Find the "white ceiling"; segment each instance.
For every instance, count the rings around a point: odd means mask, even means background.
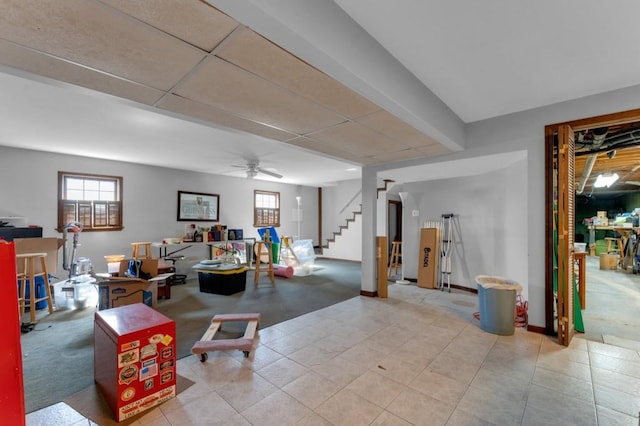
[[[199,37],[207,33],[208,26],[199,27],[187,10],[204,7],[198,0],[183,4],[172,20],[161,14],[171,8],[171,1],[130,3],[117,0],[70,0],[66,10],[54,1],[6,1],[9,10],[0,20],[0,63],[0,115],[2,119],[0,145],[111,159],[242,177],[244,172],[231,166],[259,157],[260,166],[284,175],[282,182],[320,186],[360,176],[359,165],[377,165],[406,159],[437,156],[464,146],[465,141],[443,136],[416,112],[416,103],[429,97],[413,91],[385,91],[387,87],[374,87],[370,65],[389,53],[425,86],[426,93],[433,93],[455,114],[443,120],[466,123],[640,84],[640,57],[638,53],[640,2],[620,1],[613,5],[594,0],[518,2],[489,1],[384,1],[329,0],[209,0],[236,21],[227,22],[230,43],[260,34],[352,89],[352,93],[345,92],[300,61],[290,60],[272,49],[255,49],[250,57],[241,56],[247,51]],[[280,115],[277,127],[258,116],[256,111],[244,111],[244,118],[251,117],[251,124],[209,119],[213,114],[210,100],[206,109],[181,108],[179,103],[187,97],[198,100],[212,85],[196,81],[199,57],[216,66],[218,57],[239,65],[266,80],[260,88],[283,86],[286,97],[298,103],[264,108],[268,112],[299,113],[311,104],[300,103],[300,98],[313,99],[313,109],[306,109],[315,119],[293,128]],[[141,74],[137,81],[130,69],[123,68],[119,40],[94,35],[100,31],[108,34],[108,26],[86,20],[87,16],[108,12],[113,19],[125,17],[125,25],[144,23],[144,41],[149,44],[161,26],[163,39],[174,49],[175,67],[164,56],[148,51],[150,65],[133,70]],[[377,41],[356,52],[360,68],[338,61],[340,47],[363,42],[362,28]],[[362,26],[338,43],[320,46],[317,28],[307,23],[317,21],[328,39],[335,34],[350,34],[346,24]],[[252,68],[251,60],[264,51],[287,69]],[[84,31],[72,35],[72,14],[86,9]],[[323,83],[323,93],[309,93],[309,84],[295,87],[297,77]],[[383,73],[374,76],[398,87],[409,77]],[[184,67],[195,83],[171,86]],[[171,33],[199,48],[178,49]],[[321,116],[329,127],[310,130]],[[485,165],[505,163],[487,156]],[[54,15],[57,32],[47,33]],[[142,85],[136,82],[148,76],[153,83]],[[327,113],[340,110],[341,121]],[[99,74],[100,80],[87,78],[88,73]],[[109,45],[91,45],[92,38]],[[484,172],[492,166],[481,165],[477,169]],[[418,128],[422,138],[410,133]],[[228,102],[236,102],[232,90]],[[350,16],[342,15],[336,4]]]

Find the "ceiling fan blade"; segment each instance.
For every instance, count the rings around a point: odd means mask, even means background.
[[[283,177],[283,176],[277,173],[266,170],[261,168],[257,168],[258,171],[264,174],[266,174],[279,179]]]

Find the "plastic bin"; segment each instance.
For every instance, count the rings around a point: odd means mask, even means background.
[[[480,275],[475,278],[478,288],[478,293],[480,324],[481,329],[492,334],[503,335],[512,335],[515,331],[515,315],[516,297],[522,290],[522,286],[513,280],[501,277]]]

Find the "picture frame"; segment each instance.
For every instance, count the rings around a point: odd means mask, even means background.
[[[177,221],[207,222],[219,222],[219,195],[215,194],[183,191],[178,191],[177,217]]]

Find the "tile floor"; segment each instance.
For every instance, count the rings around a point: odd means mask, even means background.
[[[410,285],[392,284],[389,288],[389,299],[358,297],[261,330],[258,343],[247,360],[240,351],[211,353],[204,364],[193,356],[178,361],[178,373],[194,381],[193,385],[173,399],[137,418],[135,425],[547,425],[637,425],[640,408],[640,357],[637,351],[576,337],[568,349],[557,345],[554,339],[518,328],[513,336],[499,336],[482,331],[472,314],[477,310],[477,296],[466,292],[429,290]],[[63,403],[27,415],[27,425],[89,425],[94,424]]]

